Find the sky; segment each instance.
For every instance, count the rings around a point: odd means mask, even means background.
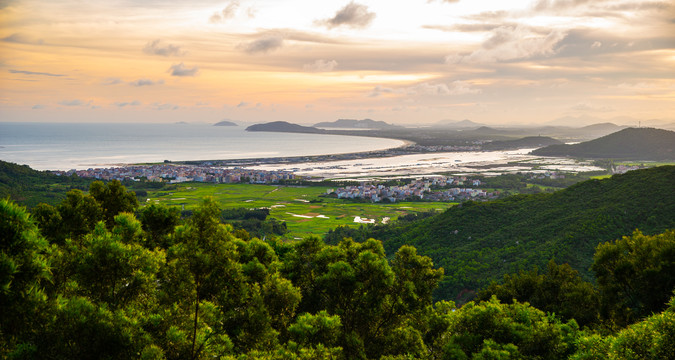
[[[246,0],[217,1],[207,0],[0,0],[0,121],[91,122],[215,122],[226,119],[241,123],[284,121],[305,124],[341,119],[372,119],[410,126],[465,119],[492,125],[539,124],[581,125],[602,120],[621,122],[656,119],[673,123],[675,115],[675,2],[652,0],[537,0],[513,1],[447,0],[368,1]]]

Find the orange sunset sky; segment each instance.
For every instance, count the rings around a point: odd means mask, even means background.
[[[345,118],[368,118],[406,125],[423,125],[446,119],[466,119],[494,125],[525,124],[553,124],[582,125],[603,120],[630,124],[634,121],[673,122],[675,111],[675,4],[671,1],[647,0],[533,0],[524,1],[436,0],[374,1],[241,0],[237,1],[183,0],[58,0],[46,1],[0,0],[0,116],[3,121],[135,122],[214,122],[227,119],[242,123],[280,120],[308,124]]]

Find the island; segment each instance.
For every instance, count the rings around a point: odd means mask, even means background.
[[[227,120],[223,120],[219,122],[214,124],[213,126],[228,126],[230,127],[237,126],[239,125],[231,121]]]
[[[252,125],[246,128],[246,131],[257,132],[255,131],[278,132],[305,133],[324,134],[328,133],[324,130],[315,128],[314,127],[304,126],[283,121],[268,122],[270,123],[258,124]]]

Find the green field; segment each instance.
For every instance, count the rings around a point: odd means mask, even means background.
[[[353,221],[355,217],[375,219],[379,224],[386,218],[394,219],[406,213],[433,210],[443,211],[455,203],[421,202],[402,202],[390,204],[378,203],[356,203],[330,198],[322,198],[318,196],[327,192],[328,187],[307,187],[240,184],[217,184],[187,183],[178,185],[176,190],[148,191],[148,203],[160,203],[166,205],[179,207],[183,210],[193,210],[205,196],[211,196],[219,203],[221,208],[243,207],[248,208],[270,208],[270,216],[287,223],[290,238],[301,238],[311,234],[321,236],[329,230],[340,225],[360,226]]]

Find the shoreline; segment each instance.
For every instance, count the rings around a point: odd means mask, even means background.
[[[401,146],[379,150],[318,155],[269,157],[257,158],[205,160],[168,161],[168,164],[189,165],[202,165],[232,167],[266,165],[274,165],[295,164],[309,162],[321,162],[350,160],[374,158],[382,158],[421,153],[426,153],[422,151],[412,151],[407,148],[417,145],[414,141],[399,139],[389,139],[403,142]],[[165,164],[163,163],[140,163],[136,164],[126,164],[120,165],[138,165]]]

